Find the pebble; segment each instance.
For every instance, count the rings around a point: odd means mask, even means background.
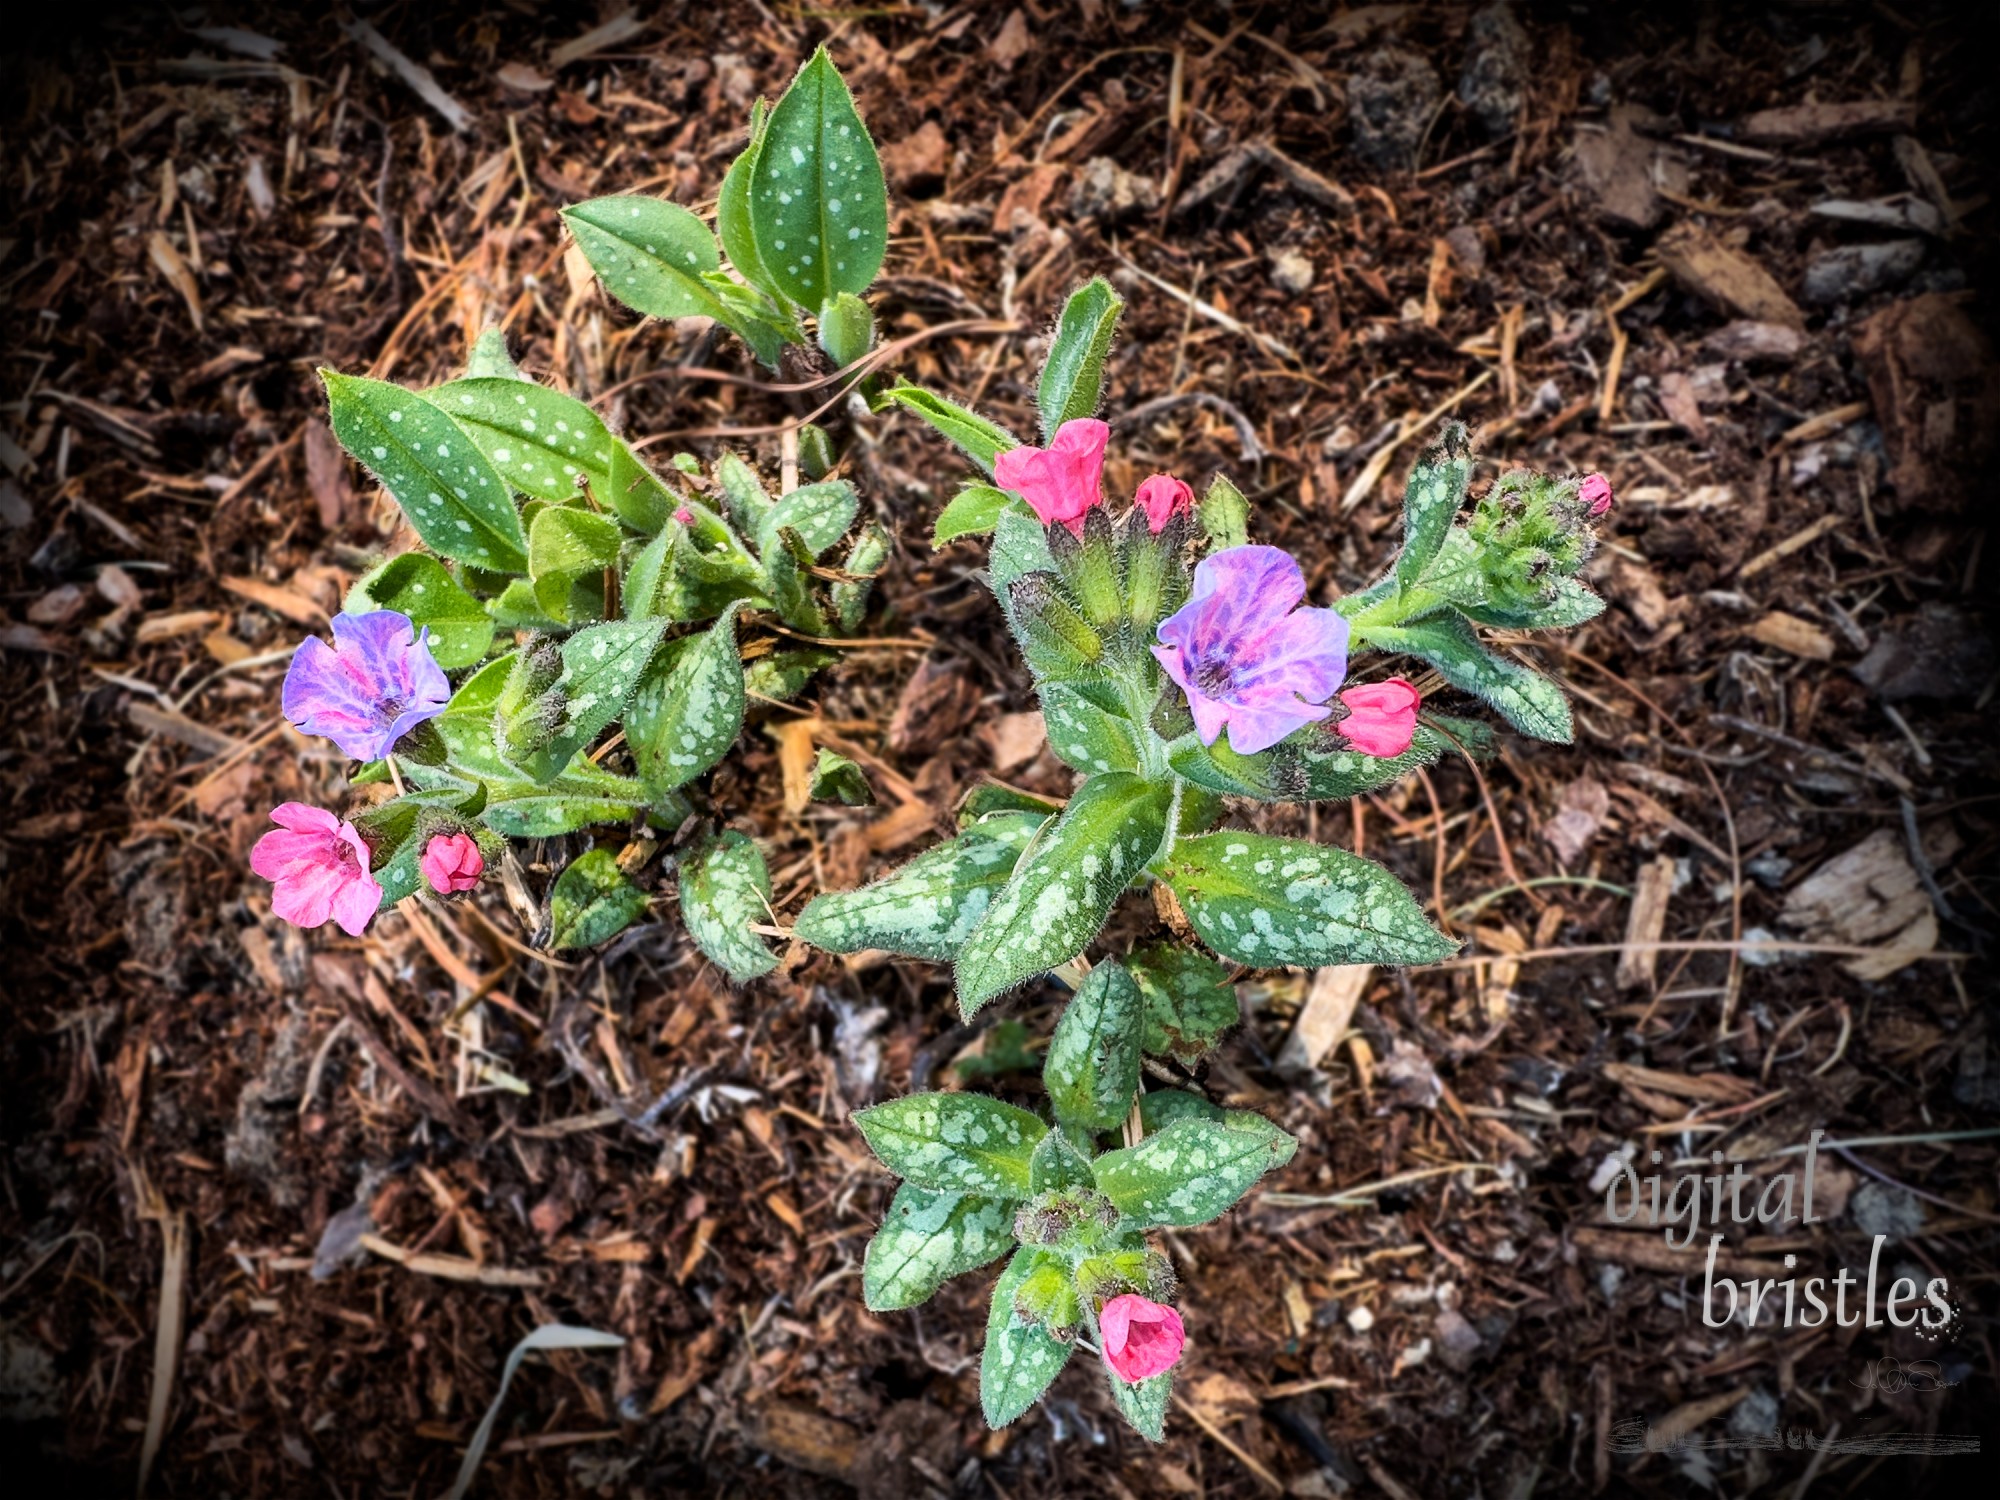
[[[1315,279],[1316,269],[1311,259],[1297,249],[1280,249],[1270,254],[1272,284],[1279,290],[1289,295],[1302,295],[1310,289]]]

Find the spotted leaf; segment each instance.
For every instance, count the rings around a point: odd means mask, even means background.
[[[1049,1128],[1028,1111],[982,1095],[934,1092],[907,1096],[854,1113],[852,1120],[870,1147],[889,1169],[904,1180],[935,1191],[976,1193],[1014,1201],[1027,1197],[1031,1186],[1031,1158]]]
[[[459,378],[427,392],[425,398],[449,413],[513,487],[528,495],[557,502],[577,494],[585,480],[602,489],[611,481],[614,439],[593,410],[570,396],[513,377]]]
[[[682,865],[680,885],[681,914],[688,931],[703,953],[739,984],[773,970],[778,959],[763,938],[749,930],[750,925],[770,922],[771,881],[765,858],[753,840],[738,831],[728,830]]]
[[[1220,1121],[1184,1116],[1135,1146],[1102,1154],[1092,1163],[1097,1186],[1119,1210],[1128,1227],[1158,1226],[1187,1227],[1207,1223],[1229,1209],[1266,1172],[1287,1162],[1297,1147],[1294,1139],[1258,1115],[1237,1112]]]
[[[745,701],[742,669],[737,650],[735,624],[739,605],[732,602],[710,628],[673,656],[663,651],[647,669],[626,712],[624,724],[642,782],[655,797],[665,796],[715,765],[735,742],[744,721]]]
[[[1380,866],[1345,851],[1311,843],[1230,830],[1178,840],[1162,871],[1198,934],[1216,952],[1237,962],[1264,968],[1360,963],[1407,965],[1435,962],[1455,952],[1457,945],[1433,928],[1399,879]]]
[[[440,555],[496,572],[519,573],[525,570],[526,536],[507,484],[468,434],[444,412],[418,396],[390,383],[323,370],[319,372],[328,394],[330,423],[337,438],[391,493],[424,543]]]
[[[1013,1257],[995,1285],[990,1306],[986,1342],[981,1361],[980,1389],[983,1412],[990,1426],[997,1428],[1014,1421],[1039,1399],[1068,1361],[1076,1342],[1058,1340],[1041,1325],[1023,1320],[1015,1304],[1018,1293],[1031,1276],[1050,1268],[1067,1275],[1067,1266],[1053,1252],[1024,1246]]]
[[[865,1305],[874,1312],[921,1305],[949,1278],[983,1266],[1014,1248],[1014,1202],[990,1196],[933,1191],[905,1183],[899,1187],[880,1228],[870,1240],[864,1257],[863,1288]]]

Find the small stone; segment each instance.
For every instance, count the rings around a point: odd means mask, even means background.
[[[1797,357],[1808,341],[1804,332],[1780,324],[1736,319],[1702,339],[1701,349],[1705,353],[1720,360],[1751,362],[1761,361],[1788,362]]]
[[[1420,54],[1386,46],[1364,56],[1347,82],[1353,153],[1367,166],[1383,172],[1407,171],[1415,167],[1417,151],[1444,91],[1429,61]]]
[[[1459,98],[1489,136],[1498,137],[1512,134],[1526,96],[1526,70],[1530,50],[1528,37],[1507,3],[1496,3],[1475,12],[1470,21],[1468,48],[1458,87]]]
[[[1462,1315],[1453,1309],[1446,1309],[1438,1315],[1435,1325],[1435,1332],[1442,1359],[1453,1370],[1462,1373],[1468,1369],[1480,1351],[1482,1344],[1481,1336]]]
[[[1894,1242],[1918,1233],[1924,1226],[1926,1214],[1923,1202],[1905,1188],[1870,1180],[1856,1189],[1849,1203],[1852,1220],[1860,1232],[1871,1237],[1882,1235]]]
[[[1823,306],[1852,300],[1906,281],[1922,264],[1926,247],[1923,239],[1909,238],[1873,244],[1843,247],[1816,255],[1807,265],[1803,289],[1804,300],[1810,304]]]
[[[1476,229],[1468,224],[1461,224],[1450,230],[1445,237],[1446,242],[1455,257],[1469,276],[1477,276],[1484,271],[1486,263],[1486,248]]]
[[[1751,1438],[1776,1432],[1779,1422],[1780,1402],[1772,1392],[1763,1386],[1756,1386],[1730,1413],[1727,1426],[1732,1435],[1741,1438]]]
[[[1372,1312],[1365,1306],[1357,1306],[1348,1313],[1346,1321],[1353,1332],[1358,1335],[1365,1334],[1374,1326],[1375,1318]]]
[[[1315,279],[1316,269],[1311,259],[1296,249],[1279,249],[1270,255],[1272,281],[1278,290],[1293,296],[1303,295],[1310,289]]]
[[[1159,186],[1151,179],[1128,170],[1110,158],[1099,156],[1086,163],[1070,194],[1069,205],[1074,219],[1109,225],[1134,215],[1158,211],[1160,204]]]

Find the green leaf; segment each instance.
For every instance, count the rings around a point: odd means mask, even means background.
[[[873,345],[875,334],[875,318],[868,305],[852,293],[841,291],[819,312],[818,333],[820,347],[837,367],[844,368],[865,356]]]
[[[1133,952],[1126,963],[1144,999],[1144,1051],[1157,1056],[1170,1054],[1190,1064],[1213,1047],[1222,1034],[1240,1020],[1238,999],[1227,968],[1187,946],[1161,944]]]
[[[562,209],[562,218],[609,294],[641,313],[668,320],[697,314],[728,323],[729,310],[703,275],[719,268],[720,257],[714,236],[697,216],[684,207],[658,198],[612,195]]]
[[[952,840],[927,851],[889,875],[857,890],[819,894],[810,901],[793,924],[796,937],[835,954],[878,948],[901,955],[940,961],[951,960],[1014,870],[1024,846],[1046,819],[1036,813],[1011,813],[990,818]]]
[[[830,630],[813,587],[814,558],[811,550],[797,531],[780,527],[761,550],[765,590],[782,620],[793,629],[812,636],[825,636]]]
[[[666,627],[659,620],[605,622],[573,633],[559,648],[564,667],[557,686],[566,697],[565,719],[553,740],[521,767],[536,781],[546,780],[557,774],[621,712],[636,690]]]
[[[381,864],[370,871],[382,891],[381,908],[386,909],[413,894],[425,884],[421,869],[421,860],[428,840],[413,837],[406,840]]]
[[[731,264],[748,282],[775,298],[783,295],[764,264],[756,243],[750,205],[751,181],[757,157],[768,123],[768,104],[760,97],[752,106],[749,141],[727,172],[717,201],[716,231]]]
[[[1397,757],[1375,758],[1354,750],[1330,750],[1316,747],[1325,732],[1314,725],[1269,750],[1248,757],[1237,752],[1221,736],[1213,746],[1203,747],[1195,735],[1187,734],[1169,746],[1168,759],[1174,771],[1206,790],[1274,802],[1348,799],[1392,784],[1417,768],[1434,763],[1447,747],[1442,737],[1420,723],[1407,750]]]
[[[861,769],[854,761],[822,746],[818,749],[811,775],[810,794],[813,801],[840,803],[847,806],[870,806],[875,800],[874,794]]]
[[[740,600],[756,608],[770,605],[763,571],[725,522],[698,503],[685,502],[691,518],[687,525],[669,525],[634,557],[624,582],[624,609],[630,619],[654,618],[670,621],[694,621],[714,618],[731,602]]]
[[[625,729],[641,781],[655,798],[662,797],[711,768],[726,754],[741,732],[745,710],[743,674],[737,650],[735,622],[739,606],[732,603],[706,632],[670,660],[664,652],[649,665],[624,715]]]
[[[1222,1121],[1226,1112],[1200,1095],[1186,1090],[1169,1088],[1149,1091],[1139,1097],[1142,1130],[1149,1136],[1158,1133],[1179,1119],[1188,1118]]]
[[[528,567],[537,602],[545,613],[559,620],[572,619],[574,587],[581,582],[593,583],[601,605],[602,573],[618,562],[623,537],[617,522],[598,513],[568,506],[549,505],[535,512],[529,528]]]
[[[1024,1246],[1018,1250],[997,1281],[992,1296],[980,1374],[981,1408],[990,1426],[997,1429],[1014,1421],[1039,1399],[1067,1363],[1077,1344],[1054,1338],[1043,1326],[1022,1320],[1015,1307],[1016,1295],[1029,1277],[1049,1267],[1068,1275],[1067,1263],[1051,1251]]]
[[[676,505],[676,498],[622,440],[613,437],[610,449],[611,461],[604,487],[604,499],[625,524],[646,535],[655,535],[665,526]]]
[[[1031,1157],[1049,1129],[1030,1112],[983,1095],[933,1092],[906,1096],[854,1113],[852,1119],[869,1146],[892,1173],[917,1186],[943,1192],[968,1192],[1018,1201],[1031,1192]]]
[[[898,1188],[882,1224],[867,1246],[863,1270],[864,1303],[873,1312],[914,1307],[929,1299],[945,1280],[983,1266],[1014,1248],[1014,1205],[1007,1200],[971,1194],[936,1192],[905,1183]]]
[[[1495,628],[1521,630],[1549,630],[1574,628],[1595,618],[1604,611],[1605,601],[1574,577],[1559,577],[1552,581],[1554,597],[1545,603],[1514,607],[1495,602],[1480,604],[1461,604],[1456,607],[1469,619]]]
[[[852,577],[834,582],[830,592],[841,633],[851,635],[859,628],[865,616],[875,580],[888,561],[895,539],[879,520],[871,518],[858,529],[841,568]]]
[[[798,488],[781,497],[761,521],[758,537],[759,552],[767,557],[777,544],[780,531],[791,530],[799,536],[815,561],[848,531],[858,511],[859,500],[852,485],[845,481],[829,481]]]
[[[840,292],[861,295],[871,284],[886,252],[888,220],[886,188],[877,153],[845,83],[822,46],[802,68],[771,113],[751,163],[748,200],[751,225],[764,272],[786,297],[803,307],[820,310]]]
[[[498,630],[508,631],[560,632],[569,622],[549,616],[540,604],[531,581],[523,576],[509,581],[499,596],[490,601],[488,610]]]
[[[790,313],[778,314],[765,294],[734,281],[724,272],[716,271],[705,274],[704,279],[723,305],[725,325],[742,337],[756,358],[768,368],[776,369],[788,344],[803,344],[804,333]]]
[[[1395,569],[1398,586],[1403,592],[1414,586],[1437,554],[1465,497],[1474,467],[1467,432],[1462,422],[1448,421],[1437,443],[1427,450],[1412,471],[1407,484],[1404,503],[1404,544]]]
[[[1181,1118],[1132,1147],[1102,1154],[1092,1163],[1098,1189],[1112,1201],[1129,1227],[1189,1227],[1209,1222],[1228,1210],[1268,1171],[1289,1161],[1297,1142],[1260,1116],[1238,1113],[1221,1122],[1189,1116]]]
[[[1340,849],[1233,830],[1179,839],[1162,869],[1196,931],[1211,948],[1236,962],[1265,968],[1361,963],[1408,965],[1435,962],[1455,952],[1458,945],[1433,928],[1399,879],[1380,866]]]
[[[967,1018],[989,999],[1079,954],[1102,927],[1118,897],[1154,857],[1164,837],[1172,787],[1124,772],[1095,775],[1084,782],[1055,823],[1045,830],[959,950],[956,983],[962,1009]]]
[[[880,399],[912,411],[945,436],[974,461],[990,480],[997,455],[1020,445],[1020,441],[1005,429],[920,386],[904,383],[885,391]]]
[[[961,827],[972,826],[991,813],[1022,812],[1035,814],[1038,821],[1061,811],[1062,803],[994,781],[983,781],[966,794],[958,809]]]
[[[1401,627],[1369,627],[1366,639],[1383,650],[1407,652],[1439,670],[1449,684],[1488,703],[1519,732],[1554,744],[1569,744],[1574,737],[1570,709],[1562,690],[1535,670],[1490,653],[1479,642],[1471,627],[1458,618],[1440,617]]]
[[[508,486],[470,437],[446,414],[414,394],[390,383],[323,370],[319,372],[328,394],[330,423],[337,438],[392,494],[425,544],[443,556],[500,572],[519,573],[525,569],[526,538]]]
[[[747,697],[784,702],[797,695],[818,672],[838,659],[838,652],[820,646],[773,652],[744,666],[744,688]]]
[[[1141,1436],[1154,1443],[1163,1442],[1165,1418],[1170,1407],[1176,1371],[1171,1369],[1137,1382],[1126,1382],[1107,1366],[1105,1368],[1114,1403],[1122,1416]]]
[[[1030,1187],[1034,1194],[1095,1186],[1090,1159],[1066,1136],[1063,1130],[1051,1130],[1036,1146],[1030,1160]]]
[[[485,329],[477,338],[470,352],[465,374],[467,378],[501,378],[524,382],[528,381],[509,353],[506,335],[501,327],[494,325]]]
[[[490,801],[483,815],[486,825],[503,836],[520,839],[553,837],[601,825],[626,823],[647,806],[647,796],[637,781],[593,771],[560,775],[546,783],[492,779],[486,781]]]
[[[1084,774],[1117,770],[1136,771],[1141,763],[1136,732],[1128,719],[1099,705],[1088,696],[1088,686],[1045,681],[1038,689],[1049,747],[1070,767]]]
[[[584,480],[601,488],[611,483],[614,440],[596,413],[579,400],[535,384],[506,376],[458,379],[427,392],[426,398],[456,420],[508,482],[527,495],[556,502],[578,494]]]
[[[553,951],[596,946],[619,934],[645,913],[651,898],[627,877],[610,849],[599,847],[590,849],[569,864],[556,880],[550,899],[551,926],[548,947]]]
[[[1198,503],[1197,516],[1202,530],[1209,539],[1212,552],[1247,544],[1248,502],[1234,484],[1224,477],[1217,476],[1206,493]]]
[[[771,886],[766,860],[755,842],[740,832],[728,830],[681,866],[680,897],[682,920],[701,951],[739,984],[773,970],[778,961],[765,939],[749,930],[750,923],[769,923]]]
[[[1113,1130],[1127,1116],[1140,1083],[1142,995],[1131,974],[1115,961],[1106,959],[1089,972],[1066,1008],[1050,1040],[1044,1065],[1044,1083],[1057,1121],[1067,1127],[1092,1132]]]
[[[820,480],[833,470],[840,458],[832,436],[826,428],[817,423],[808,421],[801,424],[798,429],[799,465],[806,478],[811,481]]]
[[[1101,402],[1104,367],[1124,304],[1107,280],[1097,276],[1070,295],[1060,316],[1041,372],[1037,397],[1044,442],[1052,441],[1057,430],[1067,421],[1094,416]]]
[[[430,649],[439,666],[450,672],[482,661],[492,643],[495,623],[480,601],[467,592],[437,560],[421,552],[408,552],[394,558],[357,582],[347,597],[346,608],[354,613],[384,608],[405,614],[416,627],[428,627]]]
[[[742,535],[757,536],[762,533],[764,522],[775,504],[752,468],[734,452],[724,452],[715,465],[716,482],[722,491],[728,520]]]
[[[989,559],[988,572],[994,592],[1003,599],[1014,580],[1034,572],[1054,572],[1055,564],[1044,529],[1027,504],[1011,498],[996,520]]]
[[[1003,509],[1012,498],[1008,492],[986,484],[967,484],[946,506],[936,521],[933,536],[934,550],[962,537],[988,534],[993,530]]]

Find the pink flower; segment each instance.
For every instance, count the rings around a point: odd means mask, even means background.
[[[483,856],[475,840],[468,834],[462,832],[451,834],[437,834],[431,837],[419,862],[422,873],[433,889],[440,894],[450,894],[472,889],[478,884],[484,868]]]
[[[1602,473],[1592,473],[1584,478],[1579,488],[1579,498],[1586,506],[1588,515],[1593,519],[1601,518],[1613,508],[1614,500],[1611,484]]]
[[[1105,1302],[1098,1319],[1104,1357],[1115,1375],[1130,1384],[1167,1371],[1179,1360],[1185,1344],[1185,1329],[1178,1311],[1129,1292]]]
[[[691,510],[687,506],[681,505],[673,512],[672,519],[683,526],[691,525],[695,519]]]
[[[1381,682],[1355,686],[1338,695],[1349,715],[1338,723],[1339,732],[1353,747],[1370,756],[1387,759],[1404,753],[1412,742],[1421,697],[1410,683],[1398,677]]]
[[[1157,535],[1174,515],[1193,508],[1195,498],[1191,488],[1176,477],[1168,474],[1156,474],[1146,479],[1139,487],[1133,503],[1146,514],[1150,531]]]
[[[1216,552],[1197,564],[1189,601],[1158,627],[1159,643],[1151,649],[1170,678],[1185,692],[1201,744],[1212,746],[1227,726],[1231,748],[1240,755],[1257,755],[1304,725],[1327,718],[1326,704],[1345,678],[1348,623],[1332,609],[1305,606],[1306,584],[1298,562],[1278,548],[1250,545]]]
[[[1060,521],[1080,536],[1084,516],[1102,501],[1100,490],[1104,453],[1110,431],[1106,423],[1093,419],[1077,419],[1062,424],[1047,450],[1024,445],[998,455],[993,468],[997,485],[1020,494],[1046,527]]]
[[[350,936],[360,936],[382,901],[383,891],[369,872],[370,850],[354,826],[330,812],[297,803],[283,803],[270,815],[280,829],[263,834],[251,852],[252,871],[273,882],[272,910],[281,918],[303,928],[318,928],[331,918]]]

